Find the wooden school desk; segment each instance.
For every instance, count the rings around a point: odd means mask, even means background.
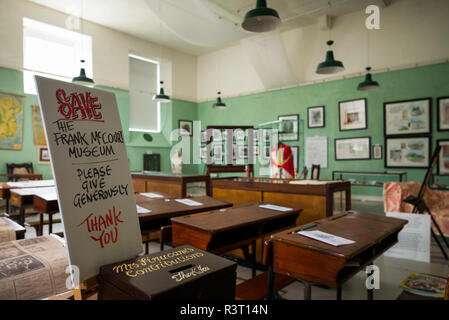
[[[210,175],[188,174],[175,174],[168,172],[161,172],[143,171],[145,172],[131,173],[134,190],[136,192],[162,192],[175,197],[187,197],[187,184],[195,182],[205,182],[206,195],[211,195],[210,180]]]
[[[10,191],[10,203],[15,206],[19,208],[20,215],[19,220],[19,224],[23,226],[25,221],[25,212],[26,208],[33,206],[34,200],[34,195],[36,194],[41,195],[55,193],[55,187],[33,187],[35,188],[12,189]]]
[[[21,226],[12,220],[6,217],[0,217],[0,218],[7,226],[13,230],[14,230],[16,236],[16,240],[25,238],[24,237],[24,236],[26,229],[22,226]],[[0,224],[1,226],[1,222]]]
[[[6,204],[6,209],[5,211],[8,215],[10,208],[10,190],[20,188],[26,188],[45,187],[54,186],[54,180],[31,180],[27,181],[7,182],[0,183],[0,198],[5,200]],[[42,178],[42,174],[24,175],[25,177],[32,176],[31,178],[35,178],[39,177]]]
[[[136,200],[136,204],[140,204],[139,203],[151,201],[165,199],[170,199],[174,198],[174,197],[164,193],[158,192],[152,192],[150,193],[135,193]]]
[[[302,208],[303,210],[297,220],[298,225],[331,216],[337,211],[346,211],[351,209],[351,185],[349,182],[335,181],[299,180],[283,179],[236,177],[228,177],[224,178],[215,178],[211,180],[212,188],[212,197],[231,202],[237,205],[263,201],[288,207],[295,207]],[[342,209],[339,209],[334,202],[339,194],[341,199],[344,192],[344,202],[341,203]]]
[[[304,299],[311,299],[311,284],[318,284],[337,288],[337,299],[341,299],[341,286],[360,271],[370,264],[398,241],[398,234],[408,221],[378,215],[349,211],[337,215],[277,233],[271,236],[273,243],[273,267],[275,273],[284,274],[304,281]],[[304,231],[317,230],[355,241],[355,243],[338,247],[297,234],[298,230],[316,224],[316,226]],[[373,290],[368,290],[368,299],[372,299]]]
[[[145,250],[148,254],[148,242],[154,240],[155,233],[159,238],[161,227],[171,225],[170,218],[190,214],[209,211],[219,209],[228,208],[234,205],[231,203],[215,199],[208,196],[202,196],[198,197],[187,198],[202,204],[198,206],[189,206],[179,202],[174,199],[162,199],[149,201],[138,203],[139,206],[152,211],[148,213],[139,213],[139,219],[142,236],[142,240],[145,244]],[[161,240],[161,250],[163,250],[163,244]]]
[[[286,212],[263,208],[259,206],[268,203],[259,203],[243,205],[224,210],[218,210],[206,213],[172,218],[172,242],[174,246],[178,246],[187,244],[217,254],[222,254],[229,251],[240,248],[245,248],[252,244],[253,277],[255,274],[255,267],[256,255],[255,240],[269,234],[294,225],[297,217],[300,213],[302,209],[294,208]]]

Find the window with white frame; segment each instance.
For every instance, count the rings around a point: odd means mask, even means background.
[[[66,81],[70,81],[74,76],[78,76],[80,71],[81,66],[80,59],[87,61],[83,64],[87,77],[92,78],[92,41],[91,36],[86,35],[37,21],[27,18],[23,18],[23,56],[24,78],[24,92],[30,94],[36,94],[36,90],[33,76],[36,74],[55,79]]]
[[[159,87],[159,78],[160,66],[159,62],[133,54],[129,54],[130,80],[130,110],[129,131],[151,132],[160,132],[160,103],[152,100],[153,96],[157,91]]]

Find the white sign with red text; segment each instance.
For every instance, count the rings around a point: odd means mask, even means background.
[[[53,174],[56,183],[59,207],[62,218],[69,256],[69,263],[78,267],[81,281],[98,274],[100,266],[132,258],[142,252],[142,241],[125,143],[116,100],[113,93],[37,76],[35,77],[42,117],[49,149]]]

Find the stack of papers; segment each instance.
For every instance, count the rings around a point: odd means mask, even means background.
[[[136,205],[137,213],[140,214],[151,213],[151,210],[144,208],[138,205]]]
[[[335,246],[339,246],[351,244],[355,243],[355,241],[354,241],[340,237],[327,233],[318,230],[315,230],[311,231],[302,231],[296,232],[299,234],[313,239]]]
[[[163,198],[163,196],[159,194],[153,193],[139,193],[143,196],[150,198]]]
[[[175,199],[175,201],[176,201],[189,206],[199,206],[203,205],[202,203],[189,199]]]
[[[259,205],[259,207],[272,210],[280,211],[284,212],[293,210],[292,209],[292,208],[285,207],[271,204],[265,204],[263,205]]]

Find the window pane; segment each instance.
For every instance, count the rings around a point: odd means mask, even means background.
[[[159,103],[153,101],[152,98],[157,91],[159,64],[145,60],[129,57],[130,65],[130,131],[159,132],[160,114]]]
[[[86,35],[25,18],[24,17],[23,22],[24,29],[23,36],[24,45],[23,48],[24,60],[24,87],[25,93],[36,94],[33,76],[35,74],[39,74],[43,76],[60,80],[71,81],[71,79],[79,74],[81,65],[80,60],[83,59],[87,61],[83,66],[88,77],[92,77],[92,70],[91,37]]]

